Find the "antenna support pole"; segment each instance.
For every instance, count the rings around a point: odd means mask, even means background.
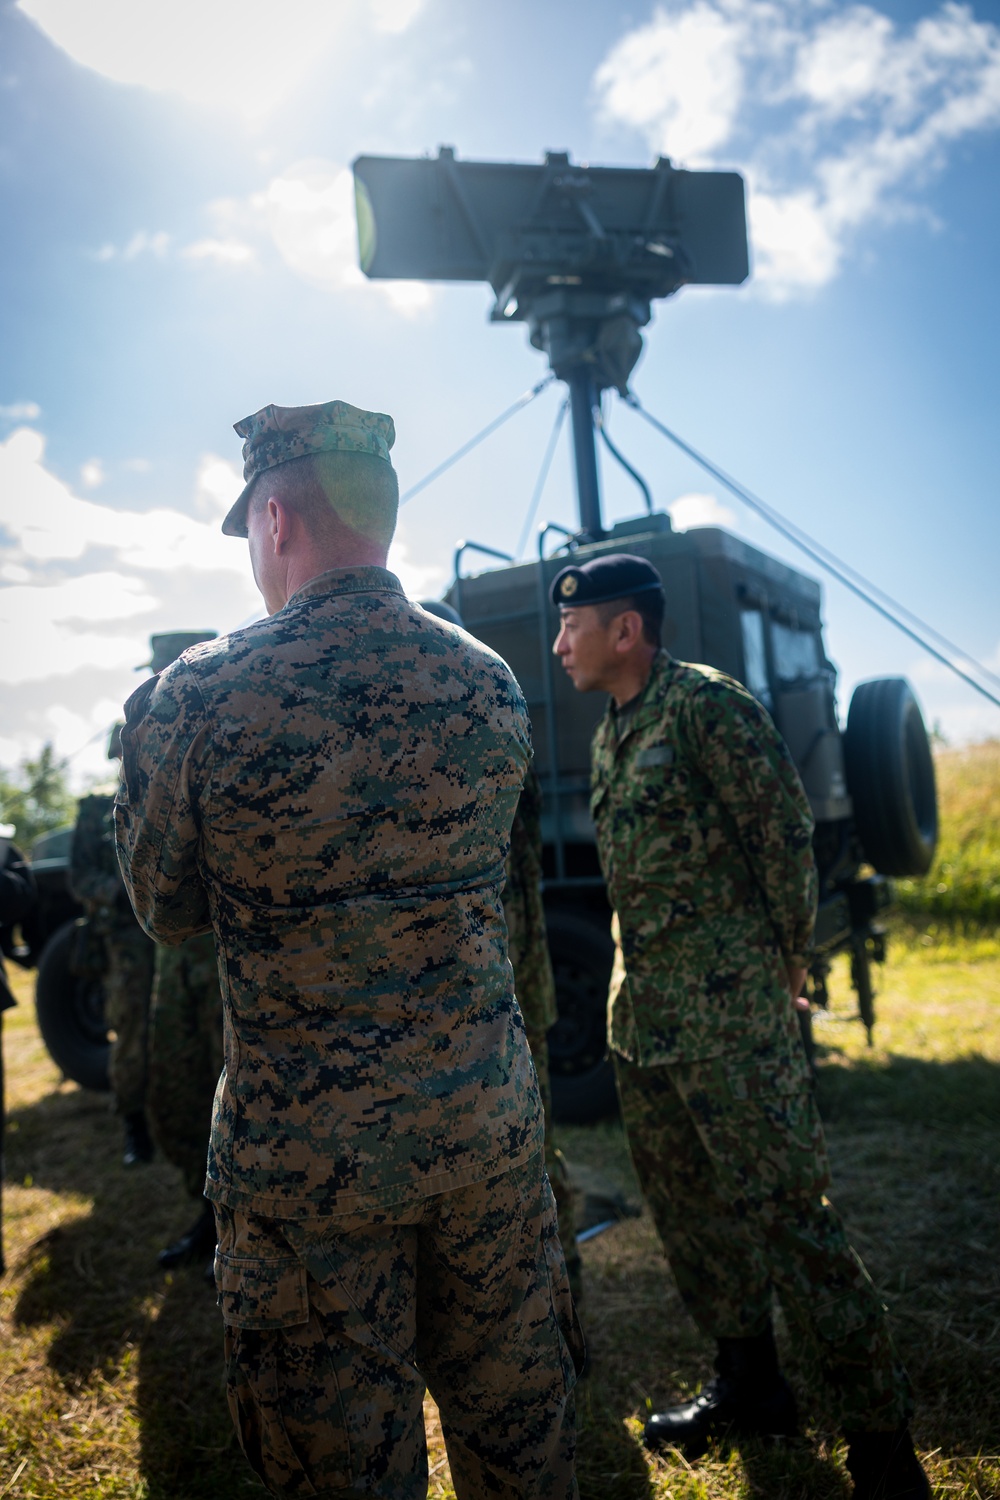
[[[596,449],[594,411],[599,398],[592,370],[586,363],[576,366],[565,375],[570,397],[575,465],[580,523],[582,531],[596,542],[604,536]]]

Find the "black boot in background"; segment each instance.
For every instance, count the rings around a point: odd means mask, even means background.
[[[693,1401],[650,1416],[644,1428],[645,1445],[653,1448],[671,1445],[681,1448],[689,1459],[703,1455],[711,1437],[727,1434],[760,1437],[794,1436],[797,1431],[797,1413],[794,1397],[779,1368],[772,1327],[768,1326],[764,1332],[752,1338],[718,1340],[716,1375]]]
[[[157,1257],[160,1267],[166,1269],[213,1256],[216,1244],[216,1225],[212,1206],[206,1203],[195,1223],[174,1241],[159,1252]]]
[[[123,1163],[126,1167],[152,1162],[154,1153],[154,1148],[144,1113],[140,1110],[124,1115],[124,1140]]]
[[[931,1490],[925,1473],[915,1452],[909,1430],[905,1426],[896,1430],[845,1434],[849,1445],[846,1463],[854,1483],[853,1500],[931,1500]]]

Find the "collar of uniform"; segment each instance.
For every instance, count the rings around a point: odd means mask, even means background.
[[[613,699],[610,699],[601,727],[606,735],[610,735],[617,746],[624,743],[634,733],[646,726],[651,717],[658,717],[660,696],[664,678],[675,661],[665,648],[661,648],[654,659],[648,680],[638,697],[636,705],[630,714],[620,739],[617,735]]]
[[[400,580],[387,569],[375,565],[329,570],[315,577],[296,591],[287,602],[285,607],[294,602],[322,594],[391,593],[406,597]]]

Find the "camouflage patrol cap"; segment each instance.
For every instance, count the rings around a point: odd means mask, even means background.
[[[223,521],[222,530],[225,535],[247,537],[247,504],[252,483],[262,473],[283,463],[315,453],[345,451],[373,454],[391,464],[389,453],[396,437],[393,419],[386,414],[363,410],[343,401],[334,401],[289,409],[271,404],[234,425],[235,432],[245,439],[243,447],[245,488]]]
[[[662,580],[655,567],[645,559],[629,554],[614,553],[596,558],[580,566],[568,566],[556,575],[551,585],[550,596],[553,603],[564,608],[596,604],[655,591],[663,594]]]
[[[182,652],[190,647],[205,641],[216,639],[218,633],[214,631],[177,631],[150,635],[151,660],[142,664],[135,670],[148,669],[155,673],[161,672],[180,656]]]

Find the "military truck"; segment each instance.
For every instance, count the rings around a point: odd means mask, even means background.
[[[29,951],[23,961],[37,966],[36,1009],[39,1028],[50,1055],[68,1078],[91,1090],[109,1089],[110,1041],[104,1015],[104,979],[107,960],[103,935],[71,888],[70,874],[74,827],[69,825],[38,839],[29,853],[38,891],[35,911],[23,934]],[[150,638],[151,659],[136,670],[161,671],[189,646],[215,638],[216,631],[155,632]],[[121,758],[120,723],[111,728],[108,744],[108,760]],[[114,783],[98,792],[110,809],[114,793]],[[113,863],[110,847],[106,857]]]
[[[566,539],[554,555],[545,555],[549,527],[540,534],[538,561],[465,576],[463,566],[477,544],[464,544],[456,556],[455,578],[445,597],[468,628],[507,659],[523,688],[531,715],[536,762],[544,792],[544,894],[560,1017],[549,1038],[554,1104],[558,1119],[580,1122],[614,1110],[614,1085],[605,1045],[605,1006],[612,956],[610,920],[589,811],[589,740],[606,701],[601,694],[578,694],[551,653],[559,622],[548,588],[569,555],[577,565],[605,552],[625,551],[650,560],[663,578],[667,602],[663,643],[678,658],[710,664],[742,681],[771,714],[789,746],[817,821],[814,846],[822,886],[809,988],[814,1002],[825,1007],[831,959],[849,951],[860,1016],[870,1029],[874,1022],[871,964],[885,957],[885,934],[879,920],[891,901],[890,877],[925,874],[933,857],[937,825],[934,772],[928,739],[915,697],[903,678],[875,679],[855,688],[843,733],[838,724],[835,672],[824,647],[819,583],[722,529],[708,526],[675,533],[665,512],[617,523],[600,542]]]
[[[43,1042],[64,1076],[91,1090],[106,1091],[110,1086],[108,1067],[110,1045],[104,1015],[104,955],[102,942],[92,930],[81,905],[71,893],[69,875],[73,827],[68,826],[43,836],[31,847],[30,858],[38,892],[37,907],[24,933],[29,950],[27,961],[37,968],[36,1013]]]
[[[892,898],[889,877],[925,873],[933,857],[937,826],[933,762],[914,693],[901,677],[861,683],[853,695],[844,732],[838,724],[834,671],[823,644],[820,589],[816,581],[717,527],[673,533],[667,514],[654,513],[649,488],[610,441],[600,412],[603,391],[636,403],[628,384],[655,301],[697,284],[739,286],[750,273],[744,195],[739,173],[678,170],[664,157],[650,169],[579,166],[564,152],[549,152],[541,164],[460,161],[452,147],[441,147],[437,158],[359,157],[354,163],[360,267],[367,277],[488,282],[494,294],[491,322],[525,322],[531,344],[546,355],[553,377],[565,382],[571,421],[580,528],[544,527],[537,562],[518,565],[486,545],[463,543],[447,598],[468,627],[509,661],[527,696],[545,803],[545,897],[560,1016],[549,1040],[556,1117],[584,1121],[614,1107],[613,1081],[605,1056],[605,999],[612,955],[608,911],[588,809],[589,740],[603,703],[572,688],[550,654],[558,625],[547,587],[570,553],[577,564],[608,551],[631,551],[656,565],[668,598],[664,643],[678,657],[719,667],[743,682],[769,710],[790,747],[816,818],[815,851],[822,885],[810,993],[822,1005],[832,956],[848,950],[861,1019],[872,1029],[871,962],[885,956],[884,932],[878,920]],[[648,514],[604,530],[596,454],[596,434],[644,491]],[[511,565],[466,577],[463,570],[468,553],[485,554]],[[545,548],[554,532],[561,538],[553,556]]]

